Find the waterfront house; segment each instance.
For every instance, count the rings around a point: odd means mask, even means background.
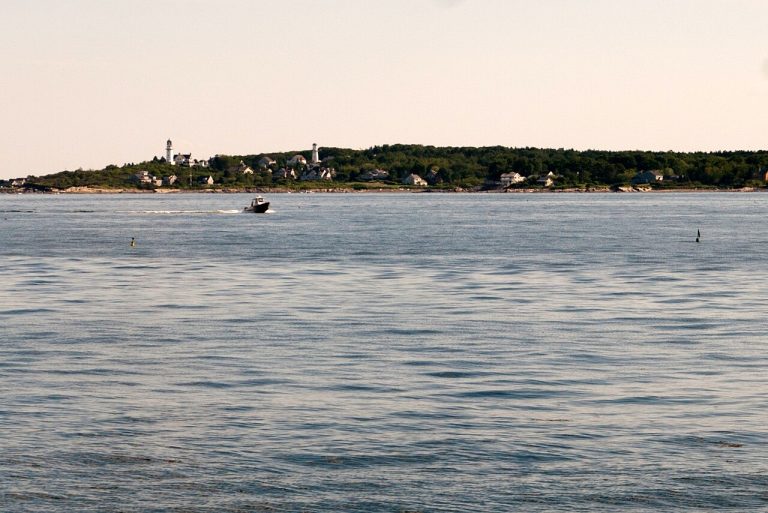
[[[663,175],[661,172],[654,170],[650,171],[646,171],[636,174],[631,180],[632,185],[640,184],[649,184],[663,181]]]
[[[204,177],[199,180],[200,185],[213,185],[214,181],[213,177],[209,175],[208,177]]]
[[[507,173],[501,174],[500,178],[500,182],[503,187],[508,187],[512,185],[524,182],[526,179],[525,177],[516,172]]]
[[[544,175],[540,176],[537,180],[537,184],[546,187],[550,187],[554,185],[554,180],[556,179],[556,175],[551,171]]]
[[[407,177],[403,179],[403,184],[407,185],[418,186],[428,186],[427,181],[420,177],[419,175],[411,173]]]
[[[150,175],[148,171],[144,170],[136,173],[131,177],[131,181],[132,181],[140,185],[144,184],[147,185],[153,185],[157,179],[156,176]]]
[[[381,180],[389,178],[389,174],[386,170],[380,169],[374,169],[365,172],[358,176],[358,180],[367,181]]]

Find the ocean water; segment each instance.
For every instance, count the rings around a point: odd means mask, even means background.
[[[652,194],[274,194],[269,215],[241,214],[249,195],[0,195],[0,512],[42,512],[550,512],[763,511],[768,510],[768,288],[765,283],[768,195],[727,193]]]

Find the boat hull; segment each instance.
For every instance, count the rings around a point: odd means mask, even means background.
[[[244,207],[244,212],[249,213],[265,213],[269,208],[270,203],[269,202],[265,202],[254,206]]]

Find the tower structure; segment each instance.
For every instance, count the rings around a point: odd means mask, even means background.
[[[318,147],[316,143],[313,143],[311,160],[311,164],[319,164],[320,162],[318,150]]]
[[[166,148],[166,162],[172,165],[174,164],[173,157],[172,141],[170,139],[167,141]]]

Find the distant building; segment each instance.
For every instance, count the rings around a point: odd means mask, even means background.
[[[212,185],[215,183],[213,177],[209,175],[208,177],[202,177],[198,182],[202,185]]]
[[[537,184],[541,185],[545,187],[550,187],[554,185],[554,181],[556,176],[553,172],[549,172],[545,175],[540,176],[537,180]]]
[[[258,167],[259,167],[263,169],[270,167],[276,164],[276,161],[271,158],[267,156],[264,156],[259,159],[257,163]]]
[[[411,173],[407,177],[403,179],[403,184],[407,185],[418,186],[426,186],[428,185],[427,181],[420,177],[419,175]]]
[[[505,173],[500,176],[500,182],[503,187],[508,187],[512,185],[526,181],[526,178],[518,173],[514,172],[509,173]]]
[[[282,178],[283,179],[293,179],[293,180],[297,179],[296,173],[293,169],[287,168],[281,168],[274,172],[273,173],[273,177],[278,179]]]
[[[166,154],[165,158],[166,162],[172,165],[177,165],[187,167],[200,167],[207,168],[210,163],[206,160],[193,160],[190,153],[173,155],[173,146],[172,141],[168,138],[166,145]]]
[[[144,184],[149,185],[154,184],[156,177],[150,174],[148,171],[144,170],[145,171],[140,171],[136,173],[131,177],[131,181],[139,184],[140,185]]]
[[[332,180],[335,173],[334,169],[326,168],[315,167],[306,170],[301,176],[299,180],[306,181],[326,180],[328,181]]]
[[[178,181],[178,177],[174,174],[166,177],[163,180],[164,185],[168,185],[169,186],[173,185]]]
[[[389,178],[389,172],[385,170],[381,169],[374,169],[365,172],[357,177],[359,180],[368,181],[381,180]]]
[[[174,156],[173,161],[174,165],[182,166],[186,167],[190,167],[191,161],[191,154],[178,154]]]
[[[244,163],[244,161],[240,160],[239,165],[235,167],[235,171],[240,174],[245,175],[253,175],[254,173],[253,169],[249,166]]]
[[[306,166],[307,162],[306,158],[300,154],[296,154],[292,158],[288,160],[287,164],[290,166],[296,166],[300,165],[302,166]]]
[[[641,172],[635,175],[631,180],[631,184],[647,184],[659,182],[663,181],[663,175],[661,172],[653,170],[655,171],[647,171]]]
[[[316,143],[313,143],[311,159],[311,164],[314,165],[319,165],[320,163],[318,147]]]
[[[303,168],[298,180],[309,181],[331,181],[336,175],[336,170],[324,164],[320,159],[318,145],[313,142],[311,154],[311,159],[308,164],[306,159],[300,154],[294,155],[287,163],[289,168],[294,167],[298,167]],[[278,178],[282,177],[279,173]]]
[[[424,178],[429,185],[434,185],[438,184],[443,183],[443,179],[441,177],[437,168],[431,168],[428,172]]]

